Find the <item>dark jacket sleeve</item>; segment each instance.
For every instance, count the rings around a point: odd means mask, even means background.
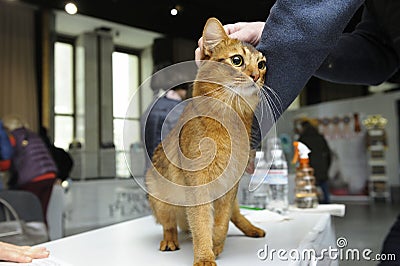
[[[355,30],[351,33],[343,34],[340,38],[337,45],[330,53],[316,73],[316,76],[322,79],[338,83],[370,85],[377,85],[389,79],[396,72],[399,65],[399,57],[392,45],[389,45],[391,42],[389,34],[386,33],[375,17],[371,15],[368,9],[364,8],[362,20],[357,26]],[[399,24],[400,19],[397,19],[395,26]]]
[[[268,71],[265,84],[275,92],[267,90],[276,120],[302,90],[306,83],[336,44],[344,29],[354,14],[361,5],[364,0],[277,0],[271,11],[264,28],[258,48],[267,58]],[[261,134],[264,138],[274,122],[269,116],[263,114]]]

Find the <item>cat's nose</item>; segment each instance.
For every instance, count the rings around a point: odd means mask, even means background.
[[[250,76],[253,80],[255,83],[259,78],[260,76],[258,72],[253,72]]]

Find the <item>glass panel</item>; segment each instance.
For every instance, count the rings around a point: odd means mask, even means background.
[[[73,138],[73,117],[69,116],[57,116],[56,114],[55,119],[55,146],[68,150],[69,144],[72,142]]]
[[[128,120],[124,121],[124,119],[114,119],[114,141],[116,149],[116,171],[118,177],[129,177],[130,175],[128,167],[126,162],[130,162],[129,155],[129,149],[131,144],[135,142],[140,142],[140,122],[137,120]],[[123,142],[123,132],[129,132],[129,136],[124,138],[128,141],[126,151]],[[124,124],[127,127],[124,131]]]
[[[127,120],[124,122],[124,119],[114,119],[114,141],[116,149],[117,150],[124,150],[123,137],[124,132],[129,132],[129,136],[125,136],[125,140],[127,140],[127,145],[131,145],[132,143],[139,142],[140,140],[140,122],[137,120]],[[124,124],[127,127],[124,131]],[[129,149],[129,146],[125,148]]]
[[[55,114],[73,114],[73,47],[71,44],[56,42],[55,45],[55,90],[54,94],[55,100]]]
[[[113,116],[118,118],[114,118],[114,141],[116,148],[116,171],[118,177],[129,177],[130,175],[127,164],[129,161],[129,144],[140,141],[140,123],[138,119],[140,118],[140,108],[139,103],[140,95],[137,90],[139,85],[139,58],[134,55],[117,52],[113,52]],[[124,124],[127,127],[124,132],[129,132],[128,145],[125,150],[123,141]],[[127,120],[121,119],[126,117],[128,106],[130,106],[129,118],[138,120]]]
[[[119,151],[117,151],[116,154],[116,176],[120,178],[128,178],[131,176],[127,164],[130,160],[129,152]]]
[[[136,55],[126,54],[127,53],[114,52],[113,55],[113,112],[114,117],[118,117],[122,118],[125,117],[128,106],[131,102],[137,108],[134,108],[134,112],[130,114],[130,118],[140,118],[139,101],[139,94],[137,91],[139,84],[139,60]]]

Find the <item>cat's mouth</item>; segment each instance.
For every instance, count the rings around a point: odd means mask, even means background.
[[[256,83],[250,79],[242,78],[239,80],[235,80],[231,86],[229,86],[233,91],[244,97],[252,96],[257,94],[259,92],[260,88],[260,86]]]
[[[242,84],[238,85],[236,84],[232,86],[229,86],[229,87],[232,91],[240,96],[245,97],[256,96],[259,91],[260,90],[258,85],[254,83],[250,83],[248,84]]]

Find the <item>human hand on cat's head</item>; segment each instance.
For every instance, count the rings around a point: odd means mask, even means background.
[[[223,26],[225,31],[230,38],[237,39],[241,41],[249,43],[255,46],[259,43],[261,36],[265,23],[263,22],[239,22],[232,24],[227,24]],[[195,57],[196,63],[203,59],[203,51],[202,53],[203,45],[203,41],[202,36],[198,41],[198,47],[195,51]]]
[[[265,23],[263,22],[239,22],[237,23],[224,25],[224,28],[229,37],[233,39],[237,39],[244,42],[249,43],[254,46],[258,45],[259,42],[261,38],[262,32],[264,28]]]

